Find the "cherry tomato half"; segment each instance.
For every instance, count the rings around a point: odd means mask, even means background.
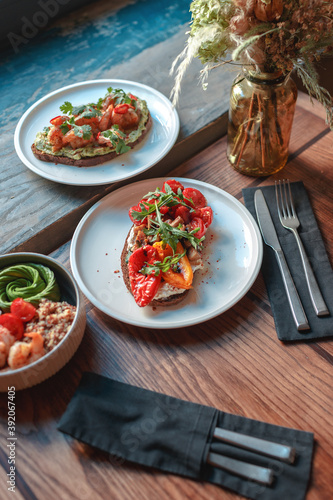
[[[145,217],[144,219],[140,220],[135,219],[133,215],[132,214],[133,211],[139,212],[143,211],[142,210],[139,203],[129,209],[129,216],[134,225],[139,225],[146,224],[147,222],[147,218]]]
[[[185,188],[183,192],[184,200],[188,205],[194,208],[206,207],[207,203],[205,196],[198,190],[194,188]]]
[[[206,207],[202,207],[196,210],[196,216],[202,219],[205,226],[207,228],[210,226],[213,220],[213,212],[210,206]]]
[[[199,238],[203,237],[206,232],[207,228],[206,228],[202,219],[198,217],[196,217],[189,223],[189,227],[191,231],[197,228],[199,228],[199,230],[195,233],[195,237]]]
[[[9,311],[24,322],[28,322],[29,321],[34,317],[36,312],[36,308],[30,303],[21,298],[16,298],[12,303]]]
[[[23,337],[24,329],[24,325],[21,319],[11,313],[7,313],[0,315],[0,325],[5,326],[3,327],[7,328],[11,335],[12,335],[17,339],[15,340],[19,340]]]
[[[129,259],[128,266],[132,293],[137,304],[141,307],[148,305],[153,299],[157,291],[161,281],[161,272],[157,277],[153,274],[142,274],[140,271],[145,264],[152,263],[160,259],[156,248],[149,245],[147,245],[139,248],[132,253]]]
[[[182,192],[184,190],[184,186],[178,181],[174,180],[176,179],[171,179],[169,180],[168,180],[163,183],[162,192],[165,193],[166,193],[165,185],[168,184],[168,185],[176,195],[178,191],[180,188]]]
[[[176,219],[179,215],[183,220],[186,225],[187,224],[190,222],[190,209],[184,206],[184,205],[180,205],[176,208],[174,216]]]

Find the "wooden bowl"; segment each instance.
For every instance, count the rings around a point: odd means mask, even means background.
[[[54,273],[60,289],[61,296],[60,301],[66,301],[77,308],[75,317],[70,329],[66,335],[56,347],[41,358],[30,364],[21,368],[15,370],[8,368],[0,369],[0,392],[7,392],[9,387],[15,387],[15,391],[33,386],[45,380],[57,372],[69,361],[76,351],[82,339],[84,333],[86,322],[86,314],[83,294],[81,292],[74,279],[64,266],[52,258],[41,254],[28,252],[8,254],[0,256],[0,270],[9,266],[29,262],[43,265],[50,268]]]

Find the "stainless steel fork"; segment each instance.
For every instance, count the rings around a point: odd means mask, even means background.
[[[300,253],[308,287],[312,303],[316,312],[317,316],[323,316],[329,314],[329,312],[321,293],[317,282],[307,256],[301,239],[297,230],[300,224],[294,205],[289,180],[283,180],[283,183],[275,181],[275,188],[277,205],[279,217],[282,225],[293,233],[296,239]]]

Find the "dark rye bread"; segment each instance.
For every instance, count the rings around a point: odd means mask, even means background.
[[[68,165],[80,167],[89,167],[98,165],[106,162],[116,157],[121,156],[114,151],[104,155],[99,155],[95,157],[91,157],[83,158],[77,160],[63,156],[58,156],[46,153],[37,149],[34,143],[31,147],[33,153],[36,158],[42,161],[58,164],[58,163]],[[152,125],[152,119],[149,113],[147,122],[145,128],[140,136],[137,140],[133,142],[128,144],[132,149],[143,140],[146,135],[150,129]]]
[[[177,304],[183,300],[187,295],[190,290],[185,290],[184,292],[165,298],[157,300],[152,300],[148,305],[154,307],[159,306],[168,306]],[[128,254],[127,245],[127,241],[133,226],[132,226],[126,238],[125,243],[121,255],[121,266],[123,278],[125,284],[130,293],[132,294],[129,275],[128,267],[126,262],[127,252]]]

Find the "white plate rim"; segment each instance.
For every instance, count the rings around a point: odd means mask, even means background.
[[[199,188],[203,186],[216,192],[225,197],[235,205],[248,222],[252,230],[257,248],[256,260],[254,264],[252,273],[242,290],[234,298],[223,306],[208,314],[196,319],[184,321],[160,322],[157,324],[152,320],[142,321],[138,322],[129,318],[124,319],[123,315],[116,312],[112,312],[95,297],[86,286],[80,275],[75,258],[75,254],[77,250],[77,242],[86,222],[97,208],[99,208],[101,204],[110,198],[116,193],[129,189],[136,185],[140,187],[148,183],[156,182],[156,186],[158,185],[162,186],[163,181],[170,177],[164,178],[150,178],[132,183],[115,190],[104,197],[89,209],[79,222],[75,230],[71,241],[70,250],[70,261],[72,272],[79,286],[85,295],[90,301],[98,309],[110,317],[123,322],[134,326],[158,329],[164,329],[181,328],[202,323],[219,315],[227,311],[243,298],[252,286],[260,271],[263,257],[263,244],[260,231],[256,222],[252,215],[243,204],[229,193],[211,184],[201,181],[179,177],[171,177],[185,184],[189,182]]]
[[[162,160],[174,145],[178,137],[180,128],[180,121],[177,111],[168,98],[159,91],[145,84],[129,80],[115,79],[102,79],[90,80],[79,82],[59,88],[49,93],[38,100],[27,109],[19,120],[15,129],[14,138],[14,145],[17,155],[25,166],[33,172],[44,178],[61,184],[82,186],[103,185],[121,181],[135,176],[151,168],[157,163]],[[78,181],[70,181],[60,179],[39,169],[37,162],[42,161],[36,159],[35,165],[27,158],[22,149],[21,144],[21,135],[23,127],[31,114],[38,107],[58,94],[74,89],[91,85],[103,85],[134,86],[145,90],[161,100],[169,109],[173,120],[172,127],[172,133],[168,137],[168,141],[158,155],[151,159],[152,160],[140,168],[121,177],[105,179],[101,181],[90,182]],[[135,155],[135,148],[131,154]],[[154,127],[154,117],[152,117]],[[33,143],[34,137],[30,143]],[[112,159],[109,164],[112,165]],[[108,165],[108,162],[102,165]],[[91,169],[95,167],[88,167]]]

